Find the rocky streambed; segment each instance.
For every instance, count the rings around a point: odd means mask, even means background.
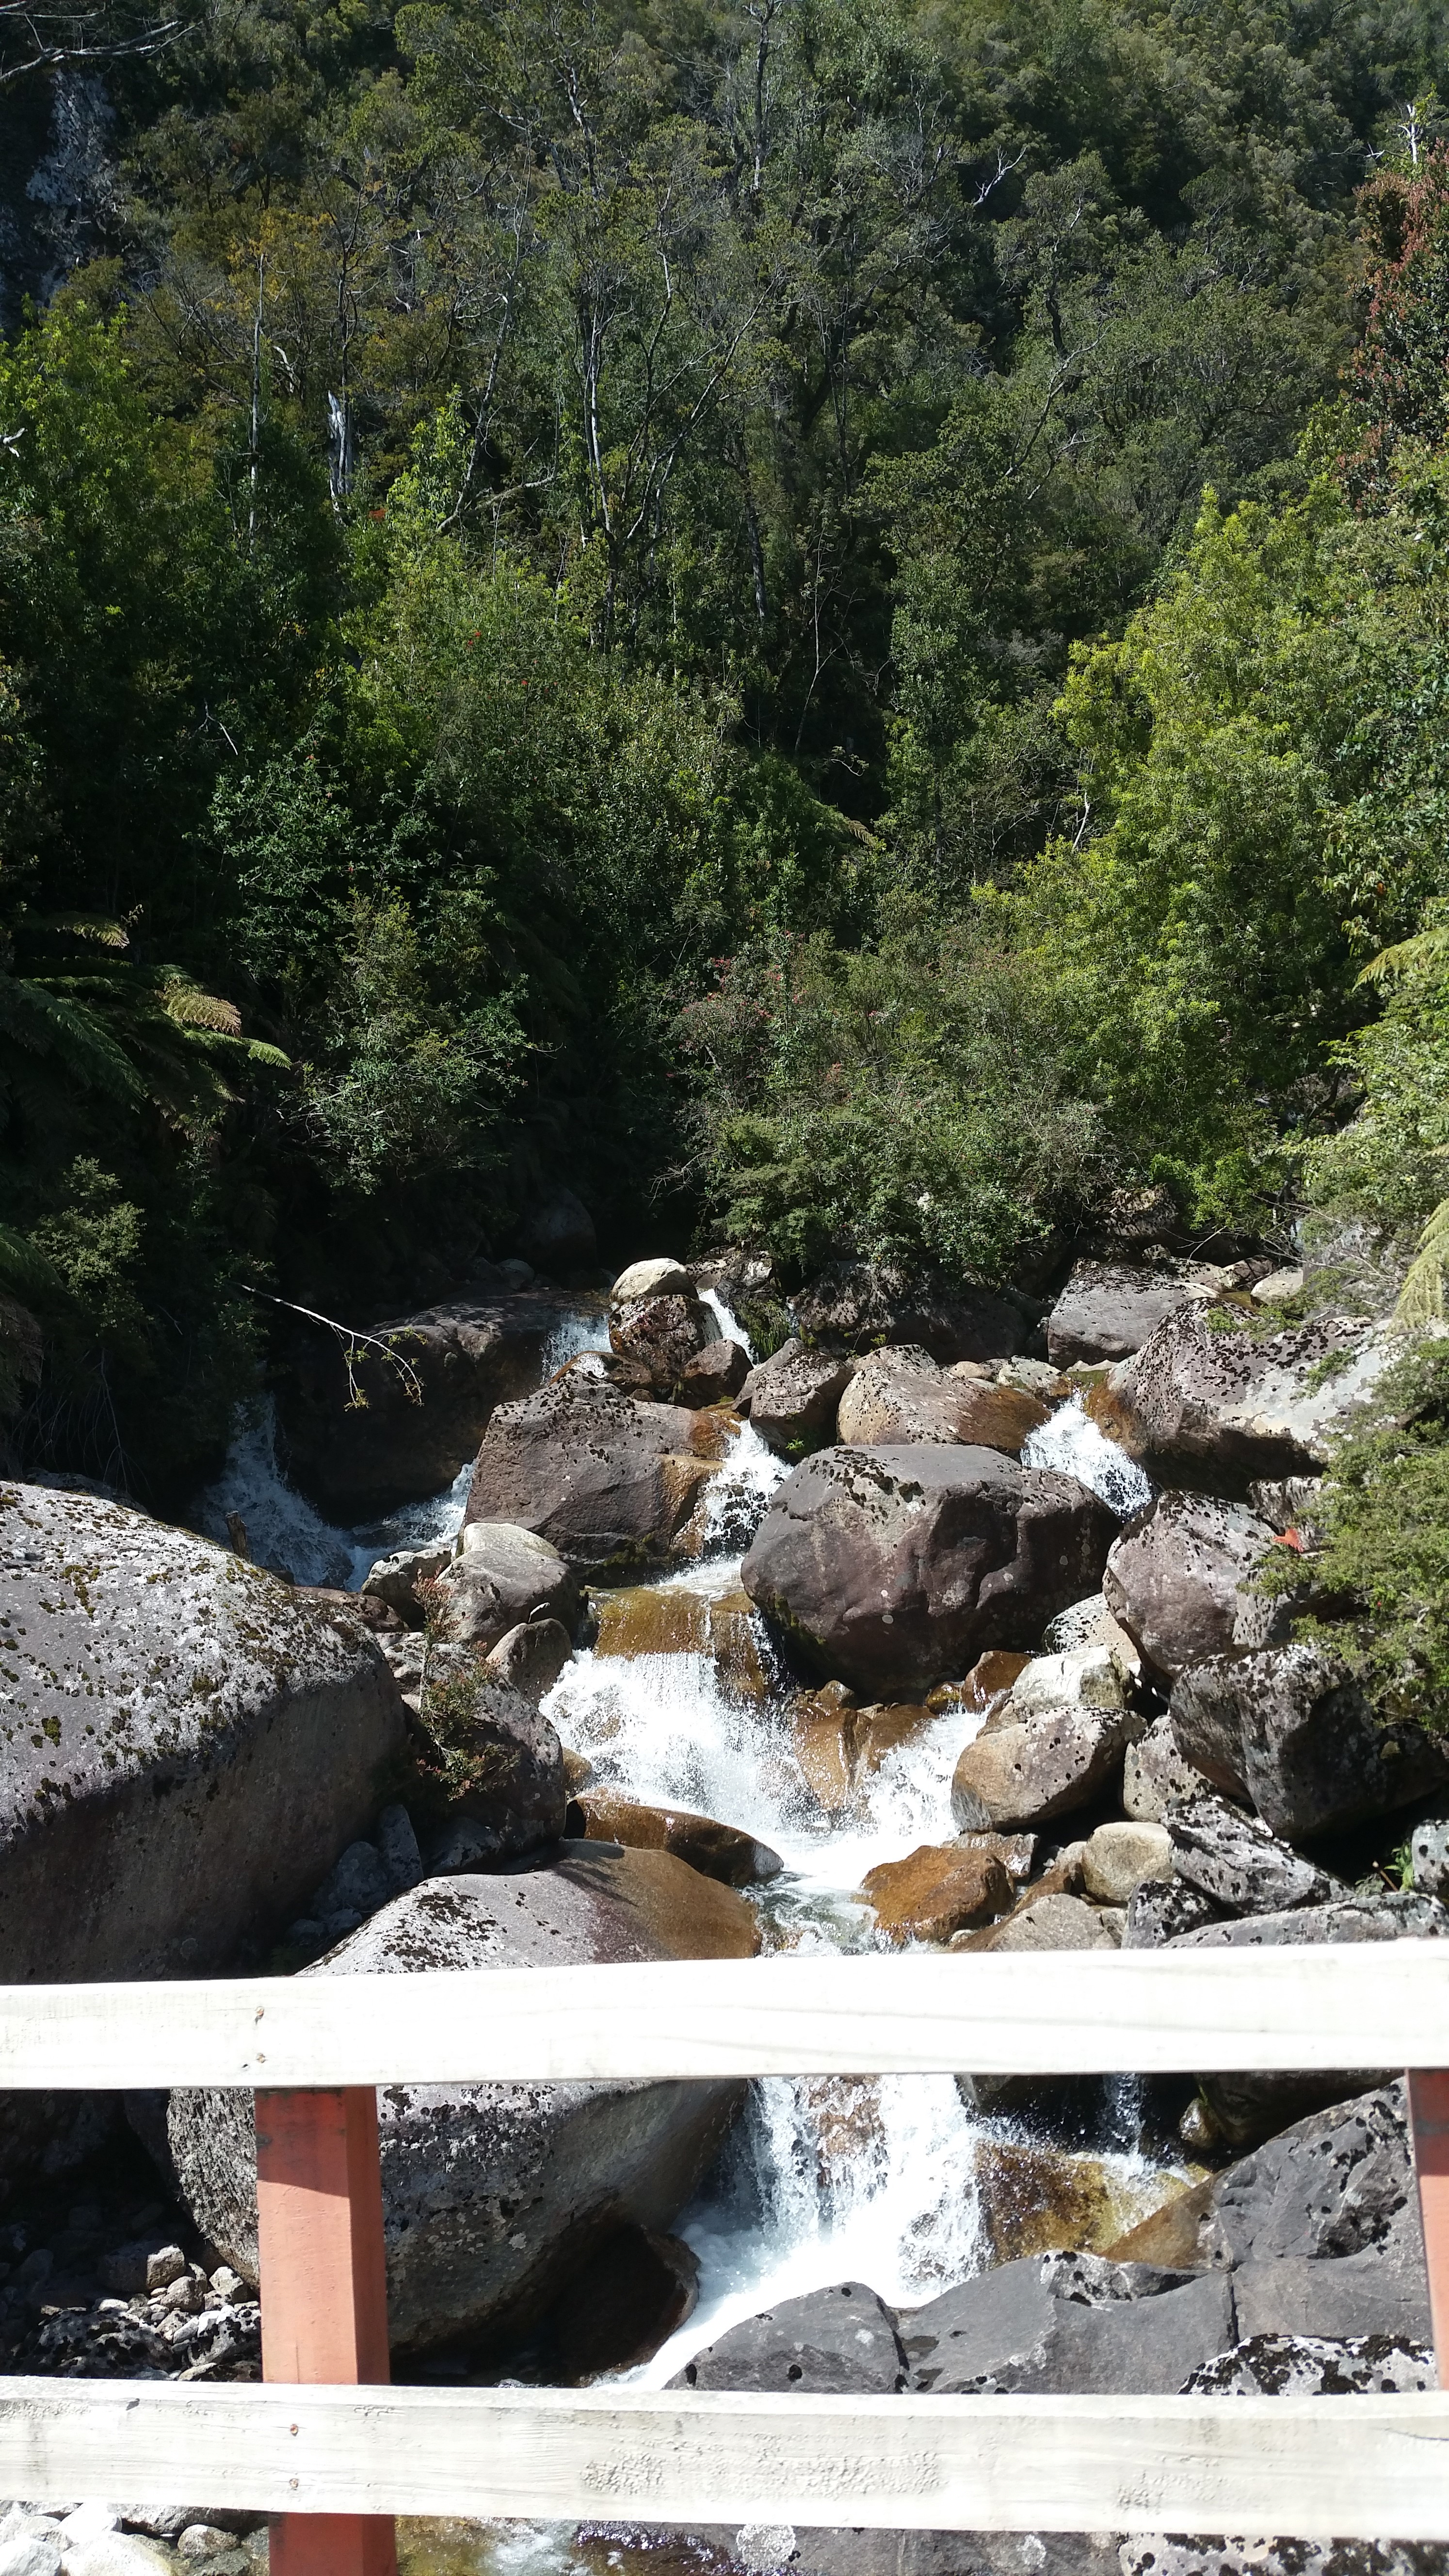
[[[1254,1299],[1254,1273],[1084,1263],[1047,1318],[973,1291],[895,1298],[878,1279],[829,1278],[795,1304],[802,1331],[758,1365],[719,1280],[645,1262],[592,1309],[531,1291],[511,1344],[506,1282],[416,1319],[429,1419],[390,1490],[377,1423],[318,1463],[318,1373],[248,1434],[196,1516],[224,1552],[90,1494],[8,1488],[0,1912],[12,1891],[9,1975],[185,1973],[244,1963],[304,1974],[925,1943],[961,1951],[1085,1946],[1442,1937],[1449,1767],[1439,1746],[1369,1707],[1325,1644],[1297,1645],[1254,1571],[1276,1545],[1311,1546],[1313,1489],[1336,1428],[1387,1365],[1384,1337],[1352,1315],[1300,1323]],[[837,2390],[1314,2390],[1428,2385],[1427,2307],[1401,2097],[1391,2071],[1345,2078],[1002,2084],[961,2077],[730,2085],[388,2088],[381,2127],[394,2363],[401,2375]],[[255,2193],[247,2102],[233,2094],[131,2100],[1,2106],[14,2259],[0,2265],[0,2330],[14,2368],[210,2378],[256,2372]],[[1266,2545],[839,2532],[636,2532],[418,2528],[403,2537],[419,2568],[899,2571],[1302,2568],[1420,2569],[1444,2553],[1288,2551]],[[15,2576],[99,2576],[80,2551],[237,2559],[257,2538],[184,2508],[118,2510],[103,2531],[14,2526]],[[79,1861],[97,1885],[92,1906],[52,1901]]]

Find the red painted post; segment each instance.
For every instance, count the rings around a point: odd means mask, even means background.
[[[375,2090],[361,2087],[329,2090],[259,2090],[255,2096],[264,2380],[292,2383],[386,2384],[390,2378],[383,2229]],[[270,2576],[396,2576],[395,2532],[392,2517],[303,2513],[278,2516],[271,2525]]]
[[[1449,2387],[1449,2070],[1410,2070],[1407,2079],[1411,2143],[1418,2187],[1425,2248],[1433,2338],[1441,2387]]]

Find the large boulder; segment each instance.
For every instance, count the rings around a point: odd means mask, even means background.
[[[1179,1751],[1206,1779],[1235,1796],[1246,1796],[1274,1832],[1296,1842],[1391,1812],[1415,1798],[1431,1794],[1449,1778],[1449,1743],[1406,1721],[1382,1718],[1339,1662],[1315,1644],[1298,1642],[1235,1657],[1215,1657],[1181,1674],[1172,1691],[1171,1722]]]
[[[1262,1914],[1325,1903],[1336,1891],[1328,1875],[1278,1837],[1264,1823],[1205,1790],[1171,1807],[1165,1821],[1177,1878],[1227,1915]]]
[[[0,1664],[6,1693],[0,1747],[0,1981],[16,1984],[187,1976],[230,1967],[242,1946],[274,1940],[324,1871],[376,1814],[385,1773],[401,1749],[406,1712],[376,1643],[356,1616],[306,1598],[209,1542],[93,1496],[12,1483],[0,1490],[6,1584],[0,1608]],[[0,2172],[45,2138],[60,2114],[50,2096],[0,2096]]]
[[[1275,1541],[1272,1529],[1244,1506],[1209,1497],[1172,1491],[1163,1494],[1114,1542],[1103,1577],[1103,1592],[1110,1610],[1156,1672],[1173,1680],[1184,1668],[1216,1655],[1249,1651],[1287,1633],[1288,1612],[1284,1604],[1247,1588],[1250,1578]]]
[[[1177,1307],[1133,1356],[1117,1364],[1089,1400],[1089,1412],[1160,1483],[1242,1495],[1254,1479],[1274,1480],[1315,1474],[1325,1466],[1335,1436],[1352,1410],[1371,1395],[1402,1349],[1388,1329],[1356,1317],[1329,1316],[1259,1339],[1248,1319],[1225,1305],[1206,1310],[1194,1304]]]
[[[903,2318],[900,2330],[914,2389],[941,2394],[1049,2393],[1176,2394],[1192,2371],[1237,2341],[1232,2286],[1222,2273],[1187,2274],[1142,2264],[1116,2264],[1086,2252],[1022,2257],[979,2275]]]
[[[647,1260],[632,1265],[615,1281],[610,1298],[609,1330],[611,1349],[620,1359],[640,1365],[657,1391],[670,1396],[693,1360],[720,1337],[717,1319],[703,1302],[692,1280],[677,1264],[666,1260]]]
[[[1183,1305],[1207,1302],[1213,1292],[1208,1286],[1173,1273],[1114,1263],[1083,1261],[1077,1264],[1045,1324],[1050,1362],[1062,1370],[1076,1363],[1117,1362],[1137,1351],[1163,1321]]]
[[[793,1338],[748,1372],[738,1395],[737,1408],[771,1449],[782,1455],[795,1454],[833,1439],[838,1401],[852,1374],[848,1360],[807,1349]]]
[[[963,1828],[984,1824],[998,1831],[1041,1824],[1089,1803],[1120,1773],[1126,1750],[1141,1725],[1128,1709],[1122,1677],[1108,1647],[1093,1647],[1034,1659],[958,1758],[952,1784],[953,1815]]]
[[[837,1440],[846,1445],[888,1445],[956,1441],[1018,1455],[1029,1433],[1049,1418],[1047,1406],[1025,1390],[943,1371],[927,1352],[919,1348],[877,1351],[862,1360],[840,1398],[837,1416]]]
[[[429,1843],[429,1867],[436,1871],[462,1871],[523,1857],[563,1835],[568,1796],[560,1742],[552,1723],[521,1692],[493,1678],[473,1649],[438,1644],[432,1650],[417,1729],[419,1768],[429,1770],[440,1827]]]
[[[912,1277],[890,1265],[841,1262],[829,1266],[790,1302],[799,1334],[813,1348],[843,1354],[861,1353],[885,1344],[917,1344],[940,1362],[1005,1359],[1022,1348],[1032,1327],[1019,1305],[991,1291],[963,1282],[950,1283],[924,1274]]]
[[[865,1875],[861,1892],[874,1911],[879,1929],[893,1945],[915,1940],[943,1943],[953,1935],[1007,1911],[1013,1900],[1012,1882],[1002,1861],[983,1835],[976,1844],[924,1845],[900,1861],[879,1864]]]
[[[689,1360],[680,1375],[675,1390],[675,1401],[692,1409],[731,1401],[741,1393],[750,1374],[751,1364],[743,1345],[733,1338],[721,1337],[707,1344]]]
[[[786,2301],[739,2324],[695,2356],[669,2385],[710,2390],[773,2390],[783,2394],[895,2394],[906,2385],[906,2366],[892,2313],[874,2291],[857,2283],[842,2283]]]
[[[1111,2251],[1120,2259],[1175,2261],[1230,2270],[1241,2334],[1387,2335],[1420,2338],[1429,2333],[1428,2296],[1420,2218],[1401,2081],[1311,2112],[1138,2226]]]
[[[481,1521],[518,1523],[548,1539],[568,1564],[592,1576],[607,1576],[695,1552],[689,1526],[728,1438],[718,1416],[636,1399],[604,1380],[569,1370],[522,1402],[498,1407],[479,1450],[465,1516],[464,1547],[468,1526]]]
[[[1049,1618],[1098,1582],[1116,1525],[1106,1505],[1072,1479],[1047,1471],[1026,1469],[992,1449],[923,1444],[909,1448],[834,1448],[809,1459],[781,1485],[743,1563],[742,1580],[751,1597],[784,1632],[807,1663],[874,1698],[919,1692],[968,1669],[988,1647],[1031,1647]]]
[[[722,2082],[388,2085],[378,2095],[391,2344],[401,2354],[466,2339],[492,2348],[538,2321],[604,2245],[628,2229],[664,2229],[690,2196],[742,2100],[742,2085]],[[306,1975],[388,1974],[689,1957],[748,1956],[758,1945],[758,1924],[746,1901],[662,1852],[597,1853],[576,1844],[554,1867],[525,1874],[428,1881],[385,1909]],[[251,2095],[242,2091],[190,2090],[171,2094],[166,2128],[177,2182],[199,2230],[245,2280],[257,2278],[256,2197]]]
[[[378,1322],[349,1351],[322,1327],[299,1328],[278,1387],[278,1415],[289,1475],[334,1522],[356,1523],[445,1488],[474,1453],[496,1406],[536,1389],[562,1339],[579,1324],[580,1298],[540,1286],[512,1294],[496,1272],[476,1289],[418,1311]]]
[[[438,1572],[437,1606],[444,1612],[449,1638],[492,1649],[517,1626],[537,1619],[555,1620],[571,1633],[578,1627],[581,1613],[580,1589],[572,1568],[552,1543],[531,1529],[510,1522],[477,1518],[465,1523],[456,1553]]]

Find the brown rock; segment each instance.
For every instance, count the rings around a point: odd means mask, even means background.
[[[581,1815],[584,1839],[616,1843],[627,1849],[667,1851],[706,1877],[735,1889],[769,1880],[779,1874],[783,1864],[776,1853],[741,1830],[688,1811],[661,1808],[635,1802],[605,1787],[589,1787],[574,1801]]]
[[[977,1846],[925,1845],[900,1862],[880,1865],[867,1874],[861,1891],[875,1911],[879,1927],[895,1943],[915,1939],[943,1942],[955,1933],[1008,1910],[1012,1900],[1012,1884],[998,1856]]]
[[[759,1954],[761,1933],[757,1912],[739,1894],[664,1850],[635,1849],[626,1854],[630,1872],[626,1901],[642,1928],[658,1946],[658,1954],[683,1958],[748,1958]],[[577,1848],[587,1853],[587,1842]]]
[[[552,1689],[572,1655],[572,1643],[568,1630],[559,1620],[546,1618],[512,1627],[484,1659],[485,1675],[515,1689],[536,1708]]]
[[[1113,2262],[1144,2262],[1168,2268],[1194,2268],[1204,2260],[1199,2249],[1201,2223],[1208,2209],[1215,2184],[1211,2175],[1181,2190],[1100,2250]]]
[[[857,1779],[874,1775],[890,1755],[902,1744],[913,1740],[934,1721],[933,1713],[923,1705],[907,1703],[870,1706],[856,1711],[854,1723],[854,1768]]]
[[[961,1684],[945,1686],[964,1706],[989,1712],[1009,1693],[1034,1658],[1028,1653],[993,1650],[981,1656]]]
[[[779,1454],[796,1454],[833,1438],[837,1403],[850,1378],[852,1369],[847,1361],[807,1349],[794,1338],[749,1371],[738,1398],[738,1411],[749,1418],[762,1439]]]
[[[652,1383],[663,1392],[672,1393],[690,1363],[714,1336],[713,1318],[689,1283],[683,1292],[641,1298],[610,1308],[610,1345],[617,1356],[644,1366]]]
[[[686,1653],[712,1657],[726,1687],[736,1696],[763,1703],[775,1681],[775,1663],[763,1622],[742,1588],[719,1597],[689,1590],[639,1586],[607,1591],[599,1595],[596,1654],[607,1658]]]
[[[1124,2226],[1137,2234],[1157,2224],[1151,2206],[1167,2186],[1157,2175],[1129,2176],[1096,2157],[1041,2144],[992,2138],[977,2145],[974,2168],[982,2226],[993,2264],[1060,2249],[1110,2254],[1111,2259],[1148,2261],[1177,2269],[1176,2258],[1156,2253],[1127,2256],[1122,2249]]]
[[[836,1814],[848,1805],[854,1790],[854,1709],[822,1707],[818,1700],[808,1699],[797,1702],[791,1716],[793,1749],[810,1793],[828,1813]]]
[[[658,1563],[695,1551],[688,1527],[727,1438],[719,1416],[631,1398],[606,1382],[566,1372],[524,1402],[498,1407],[478,1454],[465,1521],[515,1522],[548,1538],[570,1565],[597,1575]]]
[[[779,1489],[743,1563],[744,1588],[806,1661],[873,1697],[916,1695],[969,1666],[986,1648],[1030,1646],[1050,1616],[1097,1584],[1116,1526],[1105,1504],[1069,1477],[1021,1467],[990,1448],[922,1444],[909,1448],[835,1448],[809,1459]]]
[[[690,1359],[680,1374],[677,1386],[677,1402],[692,1409],[733,1400],[741,1391],[750,1372],[751,1364],[748,1355],[739,1343],[729,1338],[721,1338],[708,1344]]]
[[[1029,1432],[1048,1418],[1047,1408],[1028,1393],[981,1378],[946,1375],[924,1349],[885,1349],[865,1357],[839,1399],[836,1438],[843,1445],[907,1445],[920,1442],[973,1443],[1017,1456]]]

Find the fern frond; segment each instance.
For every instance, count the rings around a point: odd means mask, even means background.
[[[162,985],[159,997],[166,1015],[181,1027],[204,1029],[235,1037],[241,1036],[241,1015],[236,1006],[223,998],[208,994],[178,978]]]
[[[246,1041],[246,1052],[251,1060],[286,1070],[292,1070],[291,1059],[280,1049],[266,1042],[255,1040]]]
[[[56,1054],[65,1061],[67,1071],[84,1085],[108,1091],[117,1097],[136,1098],[145,1090],[133,1066],[93,1009],[69,996],[64,985],[0,975],[0,1032],[35,1054]]]
[[[1395,1323],[1408,1329],[1442,1319],[1445,1311],[1445,1272],[1449,1265],[1449,1199],[1444,1200],[1432,1211],[1422,1231],[1417,1254],[1405,1278],[1394,1311]]]
[[[30,916],[24,926],[47,933],[62,934],[81,939],[115,951],[126,950],[130,945],[128,933],[122,924],[108,917],[81,913]]]
[[[1429,972],[1437,967],[1449,965],[1449,922],[1435,922],[1408,939],[1383,949],[1364,966],[1356,980],[1358,984],[1382,985],[1405,977]]]
[[[25,1237],[8,1226],[0,1225],[0,1279],[30,1291],[59,1289],[64,1285],[53,1264]]]

